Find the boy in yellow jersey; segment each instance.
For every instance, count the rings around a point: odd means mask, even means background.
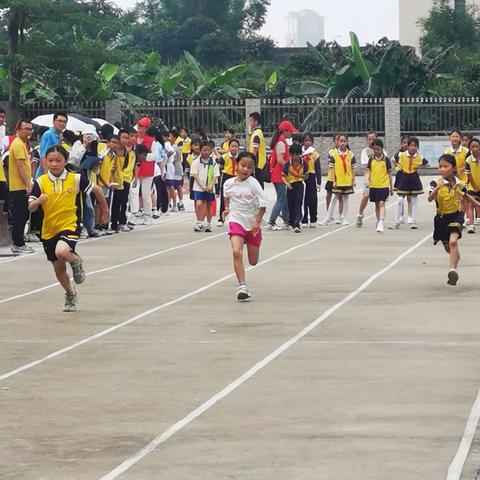
[[[301,233],[301,223],[303,216],[302,210],[305,187],[304,181],[309,177],[307,162],[302,157],[302,149],[301,145],[293,145],[289,147],[290,159],[285,164],[283,168],[282,175],[283,180],[287,187],[287,196],[289,215],[289,223],[293,229],[293,233]]]
[[[75,312],[77,307],[78,294],[71,281],[65,264],[70,263],[75,283],[80,284],[85,280],[85,273],[81,257],[75,253],[75,249],[81,229],[81,191],[87,195],[93,192],[102,207],[102,219],[108,223],[108,209],[105,198],[100,188],[94,185],[83,175],[67,170],[68,153],[61,145],[49,147],[46,154],[47,173],[41,175],[34,184],[29,199],[29,210],[34,213],[41,205],[44,215],[41,236],[42,243],[48,260],[52,262],[56,276],[65,291],[65,301],[64,312]]]
[[[434,235],[433,233],[434,244],[441,242],[450,257],[450,269],[447,276],[448,278],[447,284],[454,286],[457,284],[459,277],[457,270],[460,257],[459,250],[458,241],[462,236],[462,232],[464,221],[464,213],[462,210],[462,202],[468,202],[480,207],[480,203],[468,193],[466,184],[459,179],[456,175],[456,161],[454,156],[450,154],[443,154],[439,160],[439,169],[441,177],[431,182],[429,191],[428,202],[435,200],[437,208],[437,213],[434,220]]]
[[[302,221],[302,227],[316,228],[318,210],[318,193],[321,183],[321,170],[319,154],[314,147],[314,136],[308,132],[303,135],[303,151],[302,156],[307,163],[309,175],[305,183],[304,215]]]
[[[480,140],[477,138],[473,138],[470,142],[470,151],[471,155],[466,159],[466,172],[468,179],[468,194],[478,200],[480,200]],[[468,220],[467,233],[475,233],[475,208],[470,202],[467,206],[467,214]]]
[[[237,176],[237,158],[239,151],[239,141],[235,139],[231,139],[229,142],[228,149],[229,149],[228,153],[223,154],[218,163],[223,166],[221,175],[220,186],[220,211],[218,219],[217,226],[223,226],[224,224],[223,212],[225,209],[225,204],[223,188],[226,181],[229,179]]]
[[[266,144],[263,131],[261,127],[262,119],[260,112],[252,112],[249,117],[249,124],[251,133],[248,151],[254,154],[257,158],[257,163],[255,172],[255,176],[263,189],[265,180],[264,173],[267,163]]]
[[[383,142],[379,139],[374,139],[371,145],[373,152],[373,156],[368,160],[365,184],[369,191],[369,201],[375,203],[375,209],[377,220],[377,227],[376,231],[380,233],[384,233],[385,204],[389,196],[393,194],[393,189],[391,173],[392,167],[390,159],[385,156]]]
[[[187,157],[188,172],[189,180],[189,185],[190,199],[194,201],[193,185],[194,187],[194,178],[190,174],[191,167],[193,163],[196,159],[200,157],[200,153],[201,145],[202,140],[197,137],[192,139],[191,144],[191,151]]]

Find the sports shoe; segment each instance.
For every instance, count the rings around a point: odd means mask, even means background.
[[[309,224],[309,228],[314,229],[315,229],[317,225],[316,222],[313,222]]]
[[[251,294],[246,284],[244,283],[243,283],[238,286],[237,291],[237,299],[238,301],[243,302],[247,301],[251,298]]]
[[[350,225],[350,221],[349,223],[348,219],[344,218],[342,218],[341,223],[342,226],[346,226]]]
[[[319,226],[326,226],[331,225],[331,224],[333,221],[333,219],[328,217],[323,220],[319,222],[318,223]]]
[[[85,271],[83,265],[83,261],[81,257],[77,254],[78,259],[70,264],[72,268],[73,276],[74,280],[76,284],[80,284],[84,282],[86,276]]]
[[[78,296],[78,292],[74,289],[74,293],[72,294],[65,294],[65,302],[63,310],[65,312],[75,312],[77,309]]]
[[[302,223],[301,226],[302,229],[307,229],[309,225],[307,221],[306,223]]]
[[[203,229],[203,231],[207,233],[211,233],[212,232],[212,228],[210,223],[206,223]]]
[[[35,233],[31,232],[25,235],[25,242],[33,243],[37,243],[41,241],[40,240]]]
[[[119,228],[119,232],[129,232],[132,230],[126,225],[120,225]]]
[[[185,205],[184,207],[183,203],[179,203],[178,206],[178,211],[185,211]]]
[[[301,233],[302,228],[301,230],[301,228],[297,226],[298,227],[294,227],[293,230],[294,233]]]
[[[278,229],[283,230],[287,230],[287,231],[292,229],[292,227],[288,222],[284,222],[284,224]]]
[[[364,216],[363,214],[357,216],[356,225],[359,228],[361,228],[363,224],[363,220]]]
[[[17,254],[25,254],[34,253],[35,251],[33,248],[26,245],[21,246],[17,246],[13,245],[11,249],[12,253]]]
[[[153,219],[152,216],[145,216],[143,221],[143,225],[150,225],[153,223]]]
[[[107,236],[108,235],[112,235],[116,233],[117,233],[119,232],[115,229],[113,229],[109,227],[106,231]]]
[[[143,212],[139,211],[138,212],[132,213],[132,217],[140,218],[143,217]]]
[[[383,219],[380,219],[377,224],[376,232],[383,233],[385,229],[384,228],[384,223]]]
[[[83,228],[80,234],[79,238],[81,239],[85,239],[89,238],[89,235],[86,229],[84,228]]]
[[[197,222],[193,229],[195,233],[196,232],[202,232],[204,229],[203,223],[199,222]]]
[[[411,217],[408,217],[407,222],[408,225],[410,225],[415,222],[414,221]]]
[[[410,228],[412,229],[416,229],[414,230],[418,229],[418,226],[415,220],[412,220],[411,225],[410,223]]]
[[[335,221],[335,224],[339,225],[342,224],[342,217],[338,217]]]
[[[217,227],[223,227],[224,225],[224,223],[220,218],[217,222]]]
[[[159,219],[161,216],[161,212],[160,212],[156,210],[152,212],[152,218],[155,219]]]
[[[171,205],[170,212],[176,212],[177,210],[177,206],[175,205],[173,206],[172,207]]]
[[[400,222],[395,222],[394,224],[388,227],[389,229],[394,230],[399,229],[400,227]]]
[[[476,230],[475,225],[469,225],[467,228],[467,233],[471,233],[471,234],[475,233]]]
[[[476,218],[475,221],[475,225],[480,225],[480,218]]]
[[[267,222],[265,227],[267,231],[268,230],[273,231],[277,231],[281,230],[281,228],[275,224],[273,224],[269,222]]]
[[[456,269],[450,269],[448,273],[448,277],[447,284],[454,286],[456,286],[457,283],[459,278],[458,271],[457,273]]]

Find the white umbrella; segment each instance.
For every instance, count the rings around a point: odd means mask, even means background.
[[[74,117],[69,116],[67,122],[66,129],[71,130],[75,132],[81,132],[87,128],[88,124]],[[32,120],[32,123],[38,126],[53,127],[53,114],[48,114],[46,115],[41,115]]]
[[[103,125],[107,124],[112,125],[112,126],[114,130],[114,134],[117,135],[118,135],[119,131],[120,130],[109,122],[103,119],[97,118],[93,118],[92,116],[92,120],[97,122],[98,123],[103,126]]]

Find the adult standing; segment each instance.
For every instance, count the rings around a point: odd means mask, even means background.
[[[61,135],[66,126],[68,119],[67,114],[62,112],[53,113],[53,127],[49,128],[42,136],[40,140],[39,155],[40,153],[40,163],[35,173],[35,178],[38,178],[40,175],[48,170],[46,162],[46,152],[48,148],[54,145],[61,145]]]
[[[33,128],[31,122],[20,120],[16,127],[16,137],[10,145],[9,150],[8,170],[9,178],[10,200],[10,207],[12,222],[12,253],[18,254],[23,253],[33,253],[34,249],[25,245],[24,234],[25,226],[29,217],[28,204],[28,200],[32,187],[32,172],[30,158],[28,141],[32,133]]]
[[[255,155],[257,159],[257,163],[255,171],[255,177],[260,184],[263,190],[264,188],[264,170],[267,158],[266,153],[266,147],[264,135],[261,127],[262,119],[260,112],[252,112],[249,117],[249,124],[251,131],[251,135],[249,145],[249,151]]]
[[[286,162],[290,160],[289,146],[287,140],[292,137],[293,133],[297,133],[298,131],[289,120],[282,120],[272,138],[271,145],[272,150],[270,163],[271,181],[275,188],[277,198],[272,210],[269,222],[267,224],[267,228],[271,230],[278,230],[281,228],[276,225],[276,221],[281,212],[284,222],[284,228],[290,228],[288,221],[289,216],[288,214],[287,187],[283,180],[282,175],[283,168]]]
[[[6,135],[6,113],[4,109],[2,108],[0,108],[0,140],[4,138]]]

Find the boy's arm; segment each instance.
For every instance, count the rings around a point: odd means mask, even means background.
[[[322,176],[321,168],[320,157],[318,157],[315,161],[314,165],[315,171],[316,181],[318,186],[322,185],[321,184]]]
[[[442,186],[442,185],[437,184],[434,180],[430,183],[430,187],[429,194],[427,199],[430,203],[431,202],[436,199],[438,192]]]

